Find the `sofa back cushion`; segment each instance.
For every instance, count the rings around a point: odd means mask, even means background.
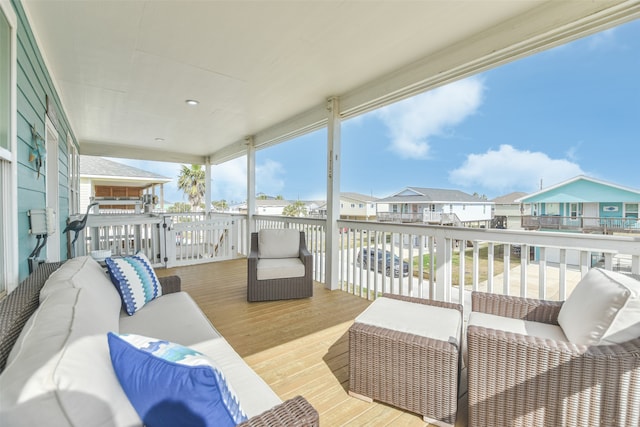
[[[139,418],[123,392],[115,376],[110,362],[106,335],[109,330],[118,330],[119,304],[109,316],[103,311],[104,301],[95,293],[86,288],[69,287],[56,290],[47,296],[25,326],[20,339],[12,351],[10,360],[0,378],[0,418],[6,426],[33,425],[72,425],[123,426],[140,425]]]
[[[300,231],[293,229],[263,229],[258,232],[258,258],[290,258],[299,257],[300,239]]]
[[[83,288],[96,295],[96,297],[102,299],[104,304],[111,310],[115,307],[119,310],[120,304],[120,298],[118,293],[112,284],[104,269],[90,256],[84,256],[75,258],[69,260],[57,270],[50,275],[40,292],[40,302],[44,301],[50,294],[60,289],[73,288]]]
[[[632,277],[619,273],[598,268],[592,268],[582,279],[564,303],[558,315],[558,322],[569,341],[577,344],[588,345],[603,345],[618,344],[640,336],[640,282]]]

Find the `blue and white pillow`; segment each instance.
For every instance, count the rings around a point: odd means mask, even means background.
[[[130,316],[142,308],[145,304],[162,295],[162,290],[157,277],[148,259],[144,254],[140,252],[134,256],[119,258],[106,258],[105,260],[111,280],[118,290],[122,299],[126,311]]]
[[[108,338],[111,360],[117,376],[124,391],[145,425],[152,427],[175,426],[212,426],[221,427],[234,426],[248,420],[234,392],[212,360],[203,354],[183,346],[167,341],[130,334],[119,334],[109,333]]]

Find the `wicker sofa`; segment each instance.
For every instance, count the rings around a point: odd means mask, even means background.
[[[248,256],[247,269],[247,302],[289,299],[306,298],[313,296],[313,282],[312,278],[313,264],[312,256],[306,246],[305,233],[294,229],[264,229],[251,234],[251,251]]]
[[[248,426],[281,425],[318,426],[318,413],[304,398],[299,396],[283,403],[268,386],[242,359],[213,327],[188,294],[180,291],[180,279],[174,276],[160,279],[162,295],[147,304],[130,317],[122,311],[120,297],[101,267],[91,257],[79,257],[66,262],[43,264],[0,303],[0,417],[3,426],[43,425],[122,426],[142,425],[142,421],[120,387],[110,360],[106,333],[110,331],[154,337],[188,346],[212,358],[220,368],[235,391],[249,420],[242,424]]]
[[[467,330],[468,365],[469,426],[635,426],[640,425],[640,309],[639,303],[640,283],[632,278],[593,268],[578,285],[566,302],[556,302],[476,292],[472,292],[472,311]],[[577,333],[581,328],[586,330],[592,343],[586,343]],[[619,295],[616,288],[621,282],[626,282]],[[597,324],[599,314],[609,319]],[[621,323],[626,314],[627,322]]]

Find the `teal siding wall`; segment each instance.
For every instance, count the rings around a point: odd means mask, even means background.
[[[547,191],[532,197],[527,197],[523,199],[523,203],[552,202],[634,202],[640,200],[640,192],[636,191],[630,191],[586,180],[577,180],[566,185]]]
[[[609,202],[607,203],[601,203],[599,207],[599,216],[603,218],[619,218],[623,216],[623,203],[615,203]],[[616,211],[612,211],[606,208],[608,207],[616,207],[617,209]]]
[[[45,136],[46,97],[50,98],[55,109],[58,120],[57,129],[59,145],[58,152],[59,209],[57,213],[58,224],[57,231],[60,235],[60,252],[62,260],[66,258],[66,236],[61,234],[69,214],[69,199],[67,132],[71,135],[74,145],[78,146],[61,103],[34,37],[20,0],[12,0],[18,23],[17,48],[17,126],[18,197],[19,257],[20,281],[28,275],[28,266],[27,259],[36,244],[36,239],[28,233],[29,223],[27,212],[31,209],[44,209],[46,200],[46,166],[41,168],[39,178],[34,163],[29,162],[29,152],[32,145],[31,126],[33,124],[40,135]]]

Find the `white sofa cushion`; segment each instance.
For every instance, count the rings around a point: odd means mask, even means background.
[[[222,371],[236,393],[247,416],[252,417],[272,408],[282,402],[269,386],[251,369],[211,324],[208,319],[189,295],[184,292],[179,292],[165,295],[151,302],[132,316],[122,313],[120,320],[120,333],[130,333],[155,337],[174,342],[189,347],[206,355],[212,359]]]
[[[120,297],[116,289],[112,284],[109,277],[103,269],[94,259],[89,256],[83,256],[66,261],[61,267],[51,274],[40,291],[40,302],[44,301],[50,294],[60,289],[75,288],[85,288],[96,294],[111,311],[115,306],[118,313],[121,302]]]
[[[592,268],[580,281],[563,305],[558,316],[558,322],[569,340],[574,343],[585,345],[607,345],[621,343],[640,336],[640,282],[632,277],[619,273],[598,268]]]
[[[222,371],[234,390],[247,416],[250,418],[270,409],[283,402],[269,386],[238,354],[224,338],[220,337],[206,341],[190,346],[191,348],[204,354],[210,357]]]
[[[379,297],[356,318],[355,322],[434,339],[440,341],[451,342],[452,337],[458,346],[461,341],[461,332],[462,316],[460,312],[454,309],[439,307],[417,303],[413,303],[386,297]]]
[[[192,298],[185,292],[178,292],[164,295],[150,302],[132,316],[123,311],[120,316],[120,322],[119,329],[121,334],[134,334],[163,339],[189,347],[200,342],[221,337],[220,333],[214,328]]]
[[[106,335],[109,330],[118,330],[118,318],[119,308],[109,317],[102,311],[104,301],[87,288],[66,288],[53,291],[46,297],[23,330],[19,346],[12,350],[12,359],[0,376],[0,420],[7,425],[29,425],[126,426],[141,425],[140,420],[120,386],[111,366]]]
[[[263,229],[258,232],[258,258],[286,258],[299,257],[300,239],[300,231],[293,229]]]
[[[265,259],[259,259],[257,265],[257,279],[260,280],[279,279],[284,278],[303,277],[305,274],[305,266],[299,258],[267,258]]]

